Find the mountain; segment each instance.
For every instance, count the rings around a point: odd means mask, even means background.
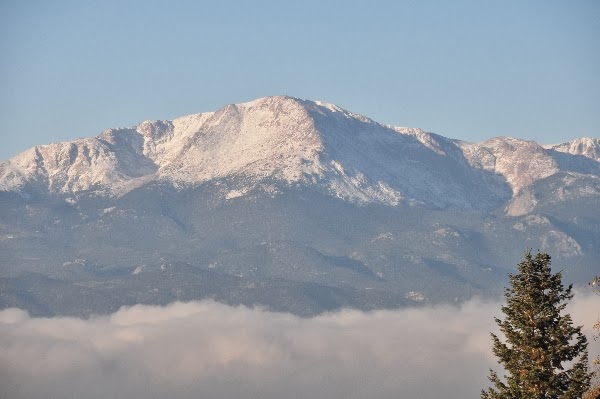
[[[534,142],[505,137],[495,138],[482,143],[469,143],[449,139],[417,129],[386,126],[330,104],[287,97],[269,97],[247,103],[227,106],[218,111],[187,116],[171,121],[146,121],[132,128],[109,129],[95,138],[35,147],[0,165],[0,188],[7,191],[77,197],[81,193],[94,192],[98,195],[118,196],[150,182],[168,182],[181,188],[231,178],[238,180],[238,188],[224,194],[226,198],[241,196],[254,190],[272,190],[269,181],[318,186],[334,196],[361,203],[381,203],[394,206],[401,204],[423,204],[441,208],[452,207],[462,209],[493,209],[513,198],[524,188],[537,181],[562,171],[600,176],[600,143],[599,139],[585,138],[545,148]]]
[[[282,96],[264,98],[170,121],[146,121],[134,127],[110,129],[93,138],[37,146],[0,164],[0,249],[5,255],[0,263],[0,306],[20,306],[42,314],[85,314],[109,311],[125,303],[165,303],[171,300],[212,297],[230,303],[260,304],[305,315],[346,305],[369,309],[498,293],[514,263],[526,247],[546,248],[574,281],[583,281],[597,270],[600,236],[600,140],[585,137],[568,143],[548,146],[504,136],[477,143],[454,140],[418,129],[384,125],[331,104]]]

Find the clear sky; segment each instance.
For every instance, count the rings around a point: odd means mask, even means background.
[[[148,119],[170,119],[192,113],[215,110],[224,105],[279,94],[331,102],[384,123],[421,128],[454,138],[477,141],[504,134],[550,144],[584,136],[600,137],[600,0],[416,1],[279,1],[172,1],[0,0],[0,159],[6,159],[34,145],[94,136],[106,128],[133,125]]]

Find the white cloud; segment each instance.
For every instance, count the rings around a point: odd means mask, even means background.
[[[496,360],[491,353],[489,332],[496,330],[492,317],[501,315],[499,304],[472,300],[462,305],[370,312],[348,310],[306,319],[287,314],[224,305],[213,302],[174,303],[166,307],[138,306],[124,308],[113,314],[84,320],[75,318],[31,318],[22,310],[12,309],[0,311],[0,397],[15,398],[235,398],[360,398],[437,397],[454,398],[477,397],[481,388],[487,387],[487,374],[490,367],[497,369]],[[568,307],[577,324],[592,325],[598,315],[600,296],[578,296]]]

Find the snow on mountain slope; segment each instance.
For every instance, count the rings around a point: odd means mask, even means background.
[[[282,97],[273,97],[238,105],[228,105],[211,115],[188,137],[180,145],[175,159],[168,159],[162,165],[159,175],[170,180],[193,184],[236,174],[243,175],[253,180],[259,180],[264,177],[271,176],[291,183],[301,181],[304,174],[318,174],[322,168],[317,155],[324,149],[321,139],[306,111],[297,101]]]
[[[390,205],[421,203],[443,208],[490,209],[505,203],[534,182],[564,170],[580,173],[596,173],[600,145],[597,139],[579,139],[573,142],[545,148],[533,142],[503,137],[480,143],[467,143],[424,132],[420,129],[386,126],[328,103],[278,96],[224,107],[217,111],[186,116],[170,121],[146,121],[132,128],[108,129],[95,138],[38,146],[0,164],[0,190],[73,195],[89,191],[102,195],[119,195],[150,181],[168,181],[180,188],[225,179],[235,182],[223,198],[236,198],[256,189],[266,189],[276,181],[291,185],[301,184],[314,186],[341,198],[362,203],[376,202]],[[583,155],[587,164],[576,157]]]
[[[581,201],[590,200],[600,204],[600,176],[592,174],[585,174],[561,171],[544,179],[537,181],[526,187],[513,197],[506,207],[506,211],[508,215],[515,216],[523,215],[531,212],[540,206],[555,206],[560,203],[569,203],[573,201]]]
[[[548,145],[543,148],[573,155],[582,155],[595,161],[600,162],[600,138],[582,137],[569,142],[555,145]]]
[[[516,194],[523,188],[540,179],[556,173],[559,169],[554,159],[537,143],[508,137],[496,137],[481,143],[471,143],[461,142],[460,145],[472,166],[495,172],[503,176]]]
[[[312,105],[309,101],[306,106],[310,111],[316,127],[322,135],[326,147],[321,159],[324,164],[334,166],[326,169],[325,176],[335,187],[334,191],[339,194],[351,190],[359,190],[369,198],[387,195],[381,202],[392,204],[399,203],[401,198],[407,203],[423,203],[442,208],[453,207],[464,209],[488,209],[498,205],[499,201],[511,197],[505,183],[494,178],[489,172],[470,168],[452,141],[436,135],[424,133],[418,129],[394,128],[377,123],[367,118],[350,113],[333,106],[325,107]],[[429,139],[429,145],[422,144]]]
[[[139,141],[135,135],[129,135],[121,134],[117,143],[113,143],[99,139],[81,139],[70,142],[52,144],[39,146],[32,148],[0,165],[0,187],[4,190],[13,190],[27,185],[37,191],[43,191],[47,190],[52,193],[66,194],[88,190],[98,186],[110,190],[115,190],[142,177],[152,174],[156,170],[156,166],[138,150]]]

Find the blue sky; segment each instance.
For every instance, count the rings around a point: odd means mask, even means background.
[[[600,2],[594,0],[486,1],[261,1],[60,1],[0,0],[0,159],[8,158],[34,145],[95,135],[109,127],[130,126],[147,119],[166,119],[216,109],[224,105],[279,94],[332,102],[383,123],[417,127],[449,137],[478,141],[503,134],[551,144],[582,136],[600,136]]]

